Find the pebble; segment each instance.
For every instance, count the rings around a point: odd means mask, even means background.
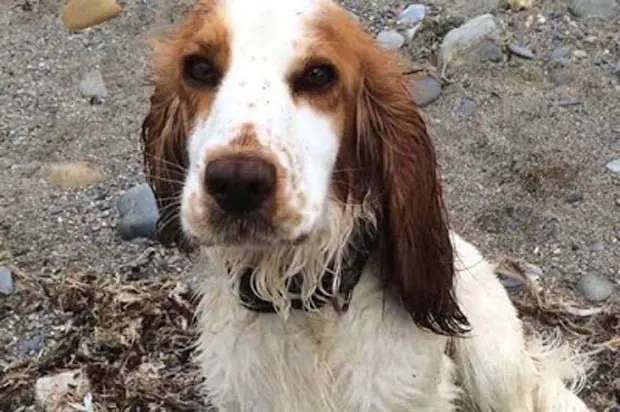
[[[384,48],[391,51],[396,51],[404,45],[405,41],[405,37],[401,34],[395,31],[391,30],[387,30],[379,33],[376,38],[377,42]]]
[[[544,271],[538,266],[528,263],[523,263],[518,265],[522,271],[527,278],[533,279],[538,278],[544,276]],[[510,289],[521,288],[524,284],[523,279],[519,277],[515,276],[506,276],[500,273],[499,277],[500,281],[505,288]]]
[[[69,0],[61,12],[61,18],[66,27],[72,30],[78,30],[87,28],[101,23],[119,15],[122,10],[115,0]]]
[[[561,61],[566,58],[569,53],[571,49],[571,47],[567,45],[557,47],[552,51],[550,56],[552,60]]]
[[[567,196],[566,195],[565,201],[570,204],[578,203],[579,202],[583,200],[583,194],[579,189],[571,191]]]
[[[612,69],[612,74],[617,76],[620,77],[620,60],[619,60]]]
[[[80,161],[75,162],[66,162],[50,164],[45,169],[45,178],[51,183],[60,186],[70,188],[82,188],[101,182],[104,178],[102,173],[89,166],[86,162]]]
[[[552,69],[549,73],[549,78],[550,82],[558,86],[562,86],[567,84],[572,80],[572,75],[569,69],[561,67],[563,68]]]
[[[31,356],[36,355],[43,349],[44,345],[44,338],[42,334],[38,333],[33,337],[23,342],[23,350],[27,355]]]
[[[426,7],[422,4],[410,4],[400,13],[398,17],[398,21],[404,23],[415,24],[421,21],[425,18],[426,11]]]
[[[620,158],[618,158],[611,161],[606,164],[606,168],[610,171],[614,173],[620,173]]]
[[[122,239],[129,241],[138,238],[145,238],[156,239],[156,227],[159,214],[154,195],[150,187],[146,182],[131,189],[121,196],[117,203],[117,207],[120,217],[118,228],[119,233]]]
[[[450,31],[444,38],[440,47],[439,54],[439,66],[443,67],[458,56],[466,53],[485,43],[488,44],[489,39],[499,34],[499,28],[493,15],[489,14],[484,14],[470,20],[461,26]]]
[[[495,43],[486,43],[478,52],[479,57],[483,60],[490,61],[495,63],[499,63],[503,61],[504,56],[503,51],[501,46]]]
[[[531,8],[533,4],[533,0],[509,0],[508,3],[510,7],[514,10],[529,9]]]
[[[579,58],[585,58],[587,57],[587,53],[585,51],[581,50],[574,50],[572,54],[573,54],[574,57]]]
[[[509,51],[513,54],[517,56],[525,59],[532,60],[536,58],[535,54],[528,48],[527,47],[523,45],[513,44],[509,44],[507,47]]]
[[[458,112],[458,117],[462,119],[466,119],[471,117],[474,113],[476,108],[476,105],[474,101],[468,98],[463,98],[465,99],[462,99],[459,105]]]
[[[516,277],[506,276],[500,275],[499,277],[500,281],[505,288],[508,289],[520,288],[524,284],[522,280]]]
[[[431,76],[426,76],[413,79],[410,86],[410,92],[414,101],[418,106],[423,107],[432,103],[438,99],[442,90],[442,85],[437,79]]]
[[[90,383],[85,375],[80,369],[77,369],[39,378],[35,384],[35,400],[38,406],[45,411],[53,412],[59,410],[57,405],[59,400],[71,393],[76,395],[76,398],[81,399],[88,391],[90,387]]]
[[[593,302],[600,302],[609,298],[614,290],[614,285],[607,279],[593,275],[585,275],[576,283],[576,289],[583,295],[586,300]]]
[[[589,248],[590,252],[595,253],[599,253],[603,251],[604,250],[604,246],[602,242],[603,241],[598,240],[600,241],[595,241],[595,242],[591,244]]]
[[[108,93],[101,73],[97,70],[93,70],[86,73],[82,78],[78,86],[80,91],[84,97],[101,99],[107,97]]]
[[[588,18],[611,19],[618,15],[620,8],[617,0],[570,0],[568,6],[571,13],[578,17]]]
[[[0,266],[0,294],[8,295],[14,292],[14,285],[11,271],[8,267]]]
[[[566,107],[577,106],[583,105],[583,100],[577,99],[564,99],[566,100],[561,100],[557,102],[558,106],[562,107]]]

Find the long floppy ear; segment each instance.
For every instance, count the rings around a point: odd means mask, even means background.
[[[191,246],[183,234],[180,222],[179,214],[181,194],[188,164],[187,145],[188,117],[188,109],[173,89],[160,80],[160,76],[153,76],[154,90],[150,100],[150,109],[142,124],[141,134],[144,165],[147,179],[155,195],[160,214],[157,226],[158,237],[163,244],[168,245],[174,244],[182,250],[187,251],[191,250]]]
[[[459,308],[453,292],[454,274],[453,253],[438,174],[435,150],[419,111],[411,99],[405,80],[394,57],[374,47],[362,62],[362,82],[358,97],[356,119],[358,160],[367,174],[364,179],[375,192],[381,237],[381,267],[387,270],[385,274],[390,292],[394,292],[417,325],[441,334],[452,335],[466,332],[468,321]]]

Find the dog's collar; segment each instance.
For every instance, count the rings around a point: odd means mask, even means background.
[[[314,309],[319,309],[331,300],[338,311],[344,312],[348,309],[353,290],[360,280],[363,270],[371,255],[378,246],[377,238],[373,230],[365,228],[353,234],[343,254],[344,258],[339,268],[340,283],[338,296],[328,296],[318,288],[315,293],[311,296],[309,306]],[[248,268],[245,273],[240,277],[239,294],[242,305],[249,310],[260,313],[275,313],[276,310],[272,302],[263,299],[256,295],[251,286],[252,268]],[[322,285],[325,290],[330,289],[334,279],[334,265],[332,261],[322,277]],[[299,274],[292,277],[288,287],[289,292],[295,295],[299,294],[301,290],[302,276]],[[308,310],[300,298],[294,298],[291,302],[292,308],[299,310]]]

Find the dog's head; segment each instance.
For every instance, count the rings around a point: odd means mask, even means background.
[[[361,221],[371,222],[380,239],[380,263],[388,280],[417,324],[441,332],[456,332],[464,319],[452,297],[453,253],[445,218],[434,148],[397,63],[397,57],[381,49],[369,35],[361,29],[347,11],[326,0],[210,0],[198,2],[185,21],[170,36],[158,44],[154,58],[152,107],[143,124],[144,153],[148,176],[157,197],[161,215],[160,227],[163,240],[188,240],[194,244],[268,250],[285,245],[298,248],[318,237],[336,239]],[[330,247],[343,247],[331,241]]]

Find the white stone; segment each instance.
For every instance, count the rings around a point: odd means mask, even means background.
[[[101,74],[98,70],[96,70],[85,73],[79,85],[79,89],[82,94],[87,97],[96,97],[103,98],[107,96],[107,90],[103,78]]]
[[[441,45],[439,53],[439,61],[442,68],[458,55],[466,53],[473,49],[484,41],[494,37],[499,34],[499,28],[493,15],[489,14],[484,14],[469,21],[457,28],[451,30],[444,38]]]
[[[399,33],[395,31],[382,31],[377,35],[376,39],[379,44],[386,49],[391,51],[395,51],[401,48],[405,42],[405,37]]]
[[[90,388],[90,384],[87,378],[81,370],[77,369],[39,378],[36,382],[35,387],[35,400],[38,406],[45,411],[54,412],[68,412],[74,410],[69,408],[59,408],[59,405],[64,405],[63,398],[69,394],[74,394],[76,398],[81,399],[86,395]]]
[[[404,23],[411,23],[416,24],[423,20],[425,16],[426,8],[423,4],[410,4],[400,13],[398,17],[398,21]]]

